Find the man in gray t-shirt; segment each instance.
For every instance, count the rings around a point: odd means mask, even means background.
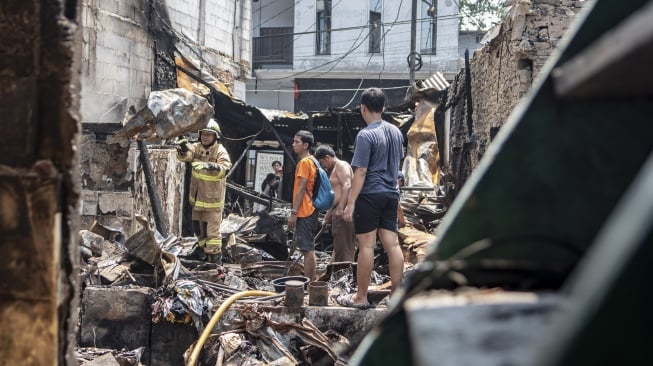
[[[360,194],[365,194],[386,192],[399,194],[397,186],[400,159],[403,158],[403,137],[399,129],[395,126],[380,119],[371,123],[357,134],[353,159],[351,165],[356,167],[367,168],[364,184]]]
[[[354,222],[359,249],[357,264],[357,293],[340,296],[336,300],[341,305],[361,308],[368,307],[367,292],[373,265],[377,233],[388,256],[392,288],[391,294],[399,287],[403,273],[404,257],[398,241],[397,230],[397,213],[399,198],[397,183],[400,160],[403,156],[403,136],[397,127],[383,120],[381,116],[385,105],[385,96],[379,88],[369,88],[364,91],[361,97],[361,114],[368,126],[359,132],[356,138],[354,155],[351,166],[355,169],[351,190],[343,216],[346,221]]]

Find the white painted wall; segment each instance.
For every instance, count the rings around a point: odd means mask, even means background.
[[[384,0],[382,18],[384,25],[381,54],[370,54],[368,37],[369,3],[358,1],[334,1],[332,12],[332,29],[359,27],[355,29],[331,32],[331,56],[315,55],[315,33],[296,36],[294,45],[295,59],[294,72],[315,68],[319,71],[343,71],[361,73],[367,72],[377,74],[381,71],[390,73],[399,72],[408,72],[406,58],[410,51],[410,35],[411,1]],[[454,0],[438,0],[439,17],[438,22],[437,55],[422,55],[425,70],[455,72],[457,68],[458,26],[458,10]],[[295,31],[309,29],[315,32],[315,0],[299,0],[295,7]],[[418,45],[422,36],[418,25],[417,29]],[[337,58],[343,59],[324,66],[320,66]],[[418,10],[418,19],[421,15],[421,6]]]
[[[294,85],[292,81],[288,79],[278,80],[266,80],[262,79],[257,82],[255,79],[251,79],[246,82],[247,93],[246,100],[247,104],[269,109],[274,109],[286,111],[294,111],[294,94],[293,89]]]
[[[464,54],[466,50],[469,50],[469,57],[472,58],[475,50],[481,49],[482,45],[480,41],[484,33],[480,31],[469,31],[465,32],[461,32],[459,36],[459,43],[458,47],[459,57],[464,58]]]
[[[254,37],[260,36],[259,31],[261,27],[294,27],[294,0],[259,0],[258,2],[252,3],[252,32]]]
[[[246,60],[248,63],[251,59],[251,0],[168,0],[167,3],[173,27],[195,43],[199,43],[210,51],[214,50],[223,55],[233,56],[235,61]],[[202,2],[204,2],[205,13],[203,17],[204,23],[199,22],[202,18],[200,11],[202,7]],[[202,27],[204,27],[204,36],[200,37]],[[221,68],[229,68],[224,65],[216,65]]]
[[[438,0],[436,55],[430,55],[422,54],[422,58],[423,66],[421,72],[429,75],[438,71],[446,73],[454,73],[458,71],[461,66],[460,60],[458,54],[458,26],[460,19],[459,10],[454,0]],[[427,34],[422,34],[420,27],[418,27],[418,39],[423,39],[420,37],[427,37]]]

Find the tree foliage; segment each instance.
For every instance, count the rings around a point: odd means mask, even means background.
[[[505,0],[457,0],[456,2],[459,7],[459,11],[461,15],[461,20],[460,25],[462,30],[481,30],[485,31],[490,29],[495,24],[501,21],[506,11],[504,4]]]

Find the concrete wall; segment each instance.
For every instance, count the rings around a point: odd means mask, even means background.
[[[467,79],[465,70],[461,71],[450,88],[447,105],[451,110],[451,169],[459,189],[476,167],[491,141],[519,101],[527,92],[540,71],[575,17],[585,3],[581,0],[535,0],[531,1],[520,1],[513,7],[500,27],[494,30],[495,37],[486,45],[475,52],[469,71],[471,78]],[[468,114],[468,96],[471,97],[472,114]]]
[[[253,105],[264,108],[290,111],[294,110],[295,101],[294,96],[293,81],[288,79],[282,80],[274,80],[270,81],[251,79],[247,81],[247,104]]]
[[[97,0],[84,0],[82,4],[82,33],[83,37],[82,70],[82,119],[84,123],[117,123],[121,121],[128,107],[132,105],[139,109],[144,106],[152,84],[152,70],[153,54],[152,43],[146,27],[149,18],[147,2],[142,0],[126,0],[122,1],[112,0],[101,1]]]
[[[142,228],[134,222],[134,214],[140,214],[152,219],[151,206],[146,183],[139,157],[140,152],[135,143],[122,144],[111,139],[105,140],[87,132],[83,137],[81,167],[82,183],[81,228],[88,228],[96,221],[103,225],[121,228],[128,238]],[[184,200],[183,191],[183,181],[185,174],[185,164],[176,160],[176,150],[168,147],[150,146],[148,152],[154,175],[154,181],[160,200],[166,226],[172,235],[181,236],[182,230],[182,216]]]

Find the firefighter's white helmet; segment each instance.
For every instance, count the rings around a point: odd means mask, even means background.
[[[208,123],[206,127],[198,131],[199,132],[205,132],[214,133],[215,135],[218,140],[221,136],[221,131],[218,123],[212,118],[211,118]]]

